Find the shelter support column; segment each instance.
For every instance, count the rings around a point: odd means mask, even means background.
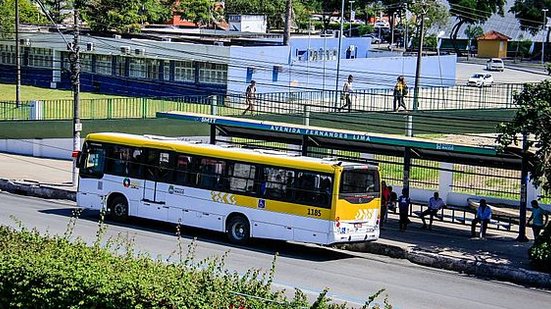
[[[301,151],[301,155],[303,156],[307,156],[308,154],[308,137],[307,135],[303,135],[302,138]]]
[[[452,187],[453,181],[453,163],[442,162],[440,163],[439,180],[439,189],[438,189],[440,197],[447,203],[449,193],[450,193]]]
[[[526,233],[526,223],[527,201],[527,197],[528,175],[528,160],[527,155],[528,147],[528,143],[527,139],[528,137],[526,133],[524,133],[523,136],[522,150],[521,173],[521,181],[520,204],[519,229],[519,233],[516,240],[520,242],[527,242],[528,240]]]
[[[216,143],[216,125],[212,124],[210,126],[210,144],[215,145]]]
[[[403,188],[408,196],[410,196],[410,189],[409,182],[410,178],[411,160],[411,148],[409,147],[405,147],[404,150],[404,156],[403,177]]]

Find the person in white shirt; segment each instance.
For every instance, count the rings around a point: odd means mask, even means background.
[[[347,81],[344,83],[341,98],[345,101],[344,103],[339,110],[344,108],[347,107],[349,113],[351,110],[351,98],[353,90],[352,85],[353,80],[353,76],[349,74]]]
[[[422,219],[423,223],[422,229],[427,229],[427,225],[425,220],[425,216],[429,214],[429,221],[428,230],[432,230],[433,217],[434,217],[441,208],[445,207],[445,204],[443,200],[439,197],[439,193],[435,191],[433,197],[430,198],[428,202],[428,208],[420,214],[420,218]]]
[[[477,210],[476,217],[472,222],[471,225],[471,237],[476,237],[475,229],[476,229],[476,224],[481,223],[481,228],[480,233],[482,238],[484,238],[486,233],[487,226],[491,219],[492,213],[492,211],[490,207],[486,204],[486,200],[485,199],[481,199],[479,203],[480,204]]]

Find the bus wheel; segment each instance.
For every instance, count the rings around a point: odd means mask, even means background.
[[[117,221],[122,222],[126,221],[128,217],[128,204],[125,198],[118,196],[120,197],[115,197],[111,202],[109,206],[110,210],[110,216],[111,216],[113,220]]]
[[[229,220],[228,224],[227,233],[230,242],[238,244],[243,244],[247,242],[249,238],[250,234],[250,228],[249,223],[245,217],[239,216],[235,216]]]

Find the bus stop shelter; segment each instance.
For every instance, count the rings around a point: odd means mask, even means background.
[[[416,137],[409,137],[396,135],[380,134],[358,131],[335,129],[257,120],[242,118],[180,112],[158,112],[157,117],[193,122],[208,125],[210,129],[210,143],[215,145],[217,136],[236,137],[285,143],[299,146],[301,154],[305,156],[309,155],[309,147],[316,147],[328,149],[355,151],[362,153],[391,155],[404,158],[403,173],[403,188],[409,191],[409,178],[412,159],[420,159],[443,162],[510,169],[521,170],[520,218],[518,241],[525,241],[526,203],[528,176],[531,155],[525,147],[521,148],[512,147],[501,150],[494,146],[476,146]]]

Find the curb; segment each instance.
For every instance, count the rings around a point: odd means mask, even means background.
[[[76,192],[74,191],[38,183],[22,181],[14,181],[4,178],[0,178],[0,190],[5,191],[12,193],[42,198],[51,199],[63,199],[67,200],[76,201]]]
[[[388,256],[395,258],[406,259],[411,262],[420,265],[459,272],[480,277],[488,278],[520,284],[525,286],[550,289],[551,287],[551,274],[511,267],[503,265],[487,263],[471,260],[444,256],[430,252],[415,248],[402,247],[378,242],[370,242],[347,245],[344,248],[348,250]]]

